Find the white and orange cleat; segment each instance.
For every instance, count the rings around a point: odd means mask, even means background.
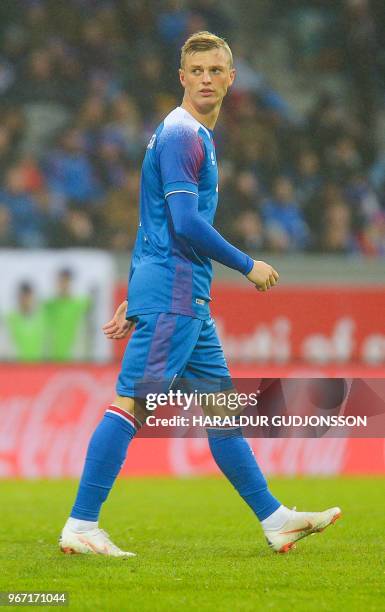
[[[98,554],[116,557],[136,557],[135,553],[123,551],[116,546],[110,539],[107,533],[103,530],[99,528],[92,529],[82,532],[71,531],[68,527],[64,527],[59,541],[59,545],[62,552],[66,554]]]
[[[294,548],[297,541],[309,535],[321,532],[330,525],[334,524],[337,519],[341,517],[341,511],[339,507],[335,507],[321,512],[300,512],[292,511],[292,516],[286,520],[280,529],[268,530],[264,530],[265,537],[270,547],[276,552],[285,553]]]

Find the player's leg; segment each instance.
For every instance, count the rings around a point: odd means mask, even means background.
[[[183,316],[162,313],[139,317],[135,330],[127,346],[117,384],[117,395],[113,403],[109,406],[91,438],[87,452],[84,468],[75,502],[61,537],[61,549],[66,553],[81,552],[96,552],[118,556],[125,554],[110,542],[103,531],[98,528],[98,518],[102,505],[107,498],[125,460],[129,444],[144,421],[146,414],[143,398],[148,390],[159,392],[166,390],[169,383],[184,366],[195,345],[202,324],[199,320]]]
[[[207,428],[208,439],[211,452],[218,466],[240,495],[253,511],[261,523],[267,541],[273,550],[280,552],[287,552],[294,547],[296,541],[312,533],[320,532],[339,518],[342,513],[338,507],[332,508],[322,512],[299,512],[291,510],[279,502],[270,491],[266,480],[256,461],[253,451],[243,436],[242,431],[240,427]],[[207,414],[223,416],[223,407],[215,409],[215,400],[203,411]],[[230,415],[228,410],[224,416]]]
[[[312,532],[319,531],[335,521],[341,513],[338,507],[321,513],[298,513],[285,507],[270,491],[266,480],[256,461],[253,451],[243,435],[240,427],[207,428],[209,446],[214,459],[219,468],[259,519],[268,541],[274,550],[285,552],[291,548],[296,540]],[[185,369],[183,376],[196,382],[200,380],[223,380],[228,393],[234,392],[222,347],[216,333],[214,322],[212,320],[204,324],[196,346]],[[206,415],[223,417],[238,413],[228,408],[215,400],[211,400],[209,393],[207,402],[202,402],[202,409]]]
[[[209,446],[214,459],[218,466],[242,497],[255,513],[260,521],[265,520],[281,507],[282,505],[271,493],[247,440],[243,437],[241,427],[220,428],[207,428]],[[196,345],[183,374],[184,378],[188,379],[191,385],[195,384],[200,390],[210,389],[211,380],[214,389],[216,380],[222,386],[222,392],[233,393],[234,391],[230,375],[221,344],[216,333],[214,320],[205,321]],[[211,401],[213,394],[208,393],[206,402],[201,402],[201,408],[207,416],[221,416],[236,415],[238,411],[229,409],[221,402]]]
[[[88,448],[84,467],[76,499],[72,509],[69,524],[80,529],[91,526],[96,527],[102,505],[105,501],[125,461],[129,445],[143,422],[145,418],[145,411],[142,400],[117,395],[112,404],[108,407],[90,440]]]
[[[101,547],[102,550],[119,557],[120,550],[105,538],[98,525],[100,511],[125,461],[129,445],[141,425],[137,415],[141,408],[140,403],[133,398],[116,396],[114,401],[107,409],[91,437],[89,444],[76,498],[62,536],[61,548],[65,552],[85,552],[87,547],[94,547],[94,552]],[[80,551],[70,545],[70,531],[81,535]],[[93,532],[95,537],[90,541],[89,536]]]
[[[83,471],[74,505],[62,533],[60,545],[63,552],[70,554],[78,552],[90,552],[106,554],[113,556],[133,556],[133,553],[124,552],[114,545],[104,531],[99,529],[98,522],[100,512],[102,505],[106,500],[126,458],[128,447],[138,429],[138,422],[134,416],[138,411],[135,407],[136,401],[132,398],[118,398],[107,409],[91,437],[88,447]]]
[[[159,315],[149,315],[138,320],[136,327],[126,349],[117,386],[118,395],[107,409],[91,437],[88,447],[84,466],[76,498],[69,518],[62,532],[60,544],[62,550],[67,553],[82,552],[97,552],[116,556],[131,555],[118,549],[99,528],[98,521],[102,505],[106,500],[126,458],[128,447],[141,425],[144,414],[143,403],[140,398],[135,398],[137,391],[137,381],[144,379],[148,362],[153,357],[152,352],[154,335],[156,331]]]

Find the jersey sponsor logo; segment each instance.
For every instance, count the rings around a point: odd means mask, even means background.
[[[152,149],[154,145],[156,138],[156,134],[153,134],[147,146],[147,149]]]
[[[204,305],[205,304],[205,300],[197,298],[196,298],[195,302],[200,305]]]

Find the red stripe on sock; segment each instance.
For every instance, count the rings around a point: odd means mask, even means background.
[[[116,406],[112,405],[108,406],[108,411],[117,413],[128,421],[129,421],[132,426],[136,429],[140,429],[141,425],[140,421],[133,415],[122,409]]]

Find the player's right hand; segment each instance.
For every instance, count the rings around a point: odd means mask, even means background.
[[[125,338],[134,326],[134,322],[126,319],[126,314],[128,302],[125,299],[118,307],[112,319],[102,327],[103,332],[108,339],[113,339],[117,340]]]
[[[278,282],[279,276],[278,272],[270,265],[262,261],[255,261],[252,269],[246,276],[255,286],[259,291],[266,291],[272,287]]]

